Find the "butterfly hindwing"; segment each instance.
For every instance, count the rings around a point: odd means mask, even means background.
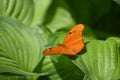
[[[43,53],[44,53],[44,55],[59,54],[64,54],[69,55],[70,54],[74,54],[76,53],[62,46],[58,45],[59,46],[55,46],[51,48],[46,49]]]
[[[85,27],[81,24],[77,25],[71,29],[65,37],[63,43],[64,44],[68,45],[72,43],[70,42],[73,42],[77,39],[82,38],[82,32],[84,28]]]

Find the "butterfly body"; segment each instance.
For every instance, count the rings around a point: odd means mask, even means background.
[[[79,24],[77,25],[70,30],[66,36],[62,43],[56,46],[54,46],[45,50],[43,53],[44,55],[59,54],[74,55],[75,55],[83,49],[84,45],[84,43],[82,39],[82,32],[84,28],[85,27],[81,24]]]

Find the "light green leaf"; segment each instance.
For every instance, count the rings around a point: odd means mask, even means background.
[[[46,57],[44,57],[44,60],[42,62],[40,62],[40,64],[39,64],[40,66],[38,68],[41,70],[41,72],[47,72],[48,74],[51,74],[55,72],[55,69],[54,66],[52,62],[50,56],[46,56]],[[42,66],[41,65],[42,65]],[[40,67],[41,66],[41,67]]]
[[[33,0],[34,2],[34,14],[33,19],[31,23],[32,26],[39,24],[42,24],[44,20],[45,15],[48,8],[52,1],[53,0]]]
[[[80,55],[79,56],[75,61],[72,62],[77,66],[85,73],[87,77],[86,80],[90,79],[93,80],[117,80],[120,75],[119,76],[120,72],[120,44],[119,46],[118,41],[120,41],[120,39],[118,40],[117,38],[117,40],[114,38],[108,38],[108,39],[104,41],[100,40],[94,40],[90,42],[86,45],[86,52],[84,54]]]
[[[50,34],[52,34],[50,30],[48,29],[43,25],[38,25],[33,28],[36,28],[36,32],[40,34],[38,35],[43,39],[44,45],[43,43],[44,47],[46,46],[48,42],[50,42],[48,38]]]
[[[0,15],[12,17],[11,18],[17,19],[25,24],[29,25],[31,23],[33,16],[34,11],[34,7],[33,0],[8,0],[10,1],[6,0],[0,0],[2,2],[0,4],[2,5],[0,6],[2,10],[0,10],[1,15],[0,13]]]
[[[58,1],[60,0],[56,1],[58,0],[53,0],[53,1],[49,9],[48,8],[48,12],[47,12],[44,24],[45,24],[47,28],[48,28],[53,32],[57,31],[59,29],[71,26],[75,25],[75,23],[74,19],[73,19],[71,14],[70,13],[69,9],[65,1],[63,0]]]
[[[40,62],[40,63],[36,69],[36,71],[46,72],[47,74],[45,76],[41,76],[37,79],[41,80],[52,79],[54,78],[56,80],[61,80],[59,75],[58,75],[54,65],[52,61],[50,56],[46,56],[42,62]]]
[[[85,75],[83,80],[92,80],[88,78],[89,77]]]
[[[0,73],[7,72],[18,74],[25,75],[34,75],[32,74],[36,75],[36,73],[32,73],[35,68],[38,64],[40,60],[41,60],[43,56],[42,54],[43,46],[43,42],[40,36],[39,37],[37,33],[36,33],[34,28],[31,28],[24,25],[16,21],[6,17],[0,17]]]
[[[28,79],[24,76],[19,76],[15,75],[17,76],[13,75],[15,76],[11,75],[0,75],[0,80],[26,80]]]

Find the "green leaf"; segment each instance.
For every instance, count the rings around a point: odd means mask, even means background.
[[[90,42],[86,45],[86,50],[83,54],[79,55],[79,57],[74,61],[72,62],[77,66],[85,73],[87,78],[84,80],[90,80],[88,79],[95,80],[116,80],[118,79],[120,75],[119,76],[120,72],[120,44],[117,42],[120,41],[120,39],[110,38],[108,38],[108,39],[104,41],[100,40],[94,40]]]
[[[45,80],[52,79],[54,78],[56,80],[59,78],[60,78],[58,74],[57,73],[54,65],[52,61],[50,56],[45,56],[47,57],[44,57],[43,61],[39,63],[39,65],[37,67],[36,71],[39,71],[44,73],[45,71],[47,74],[43,76],[41,76],[37,79],[41,80]],[[60,79],[60,80],[61,80],[62,79]]]
[[[57,1],[59,0],[53,0],[53,1],[49,9],[48,9],[44,23],[49,30],[50,28],[50,31],[54,32],[58,30],[59,29],[71,26],[73,26],[75,23],[74,19],[73,19],[71,14],[70,13],[69,9],[65,1],[63,0]]]
[[[114,1],[119,4],[120,4],[120,0],[112,0]]]
[[[39,62],[43,57],[42,53],[43,49],[43,42],[40,36],[38,36],[37,31],[36,33],[34,28],[32,28],[28,27],[22,24],[15,20],[9,19],[11,18],[4,17],[0,17],[0,65],[1,63],[0,68],[0,73],[7,72],[18,74],[25,75],[36,75],[36,73],[32,73],[36,66],[37,66]]]
[[[43,43],[44,47],[49,43],[47,42],[51,42],[47,40],[50,38],[48,38],[50,34],[52,34],[50,30],[48,29],[43,25],[38,25],[33,28],[36,28],[36,32],[40,35],[37,36],[39,36],[43,39],[44,45]]]
[[[65,36],[67,32],[62,31],[58,32],[60,31],[53,33],[55,34],[50,34],[48,38],[48,45],[53,46],[57,45],[63,42]]]
[[[92,40],[96,39],[96,37],[92,30],[88,25],[84,25],[85,27],[82,34],[83,39],[85,43]]]
[[[0,15],[4,16],[8,16],[12,18],[17,19],[25,24],[29,25],[31,22],[33,17],[34,11],[34,5],[33,0],[9,0],[11,1],[5,0],[1,0],[1,4],[0,2],[2,10],[0,10],[1,15],[0,13]]]
[[[42,64],[39,65],[43,65],[41,69],[42,72],[48,72],[48,75],[44,76],[41,76],[37,79],[42,80],[50,80],[48,79],[53,80],[67,80],[65,79],[73,80],[72,76],[73,76],[75,80],[79,80],[83,78],[84,75],[82,71],[81,73],[81,69],[80,71],[79,68],[76,67],[71,61],[68,57],[61,55],[54,55],[50,56],[46,56],[42,63]]]
[[[13,76],[9,75],[7,75],[3,74],[5,75],[0,75],[0,80],[26,80],[28,79],[24,76],[17,76],[13,75],[15,76],[11,75]]]
[[[51,56],[54,66],[55,64],[55,68],[57,71],[58,76],[59,75],[62,80],[68,80],[66,79],[73,80],[73,76],[74,78],[74,80],[79,80],[83,79],[84,74],[83,73],[82,71],[71,62],[70,58],[66,57],[68,56],[60,55],[55,55]],[[53,77],[52,80],[55,80]]]
[[[52,1],[53,0],[34,0],[34,12],[33,19],[31,23],[32,26],[39,24],[42,24],[43,23],[46,12]]]
[[[37,71],[46,72],[49,74],[51,74],[55,72],[55,69],[50,57],[51,56],[45,56],[44,58],[40,63],[37,69],[36,68]],[[38,71],[38,69],[39,69],[39,70]]]

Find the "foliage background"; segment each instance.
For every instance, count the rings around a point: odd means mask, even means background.
[[[73,80],[120,80],[120,23],[120,0],[70,0],[14,0],[0,0],[0,79],[3,80],[60,80],[68,80],[66,79]],[[79,54],[75,56],[70,57],[65,55],[58,55],[44,56],[42,53],[44,49],[51,46],[56,45],[61,42],[68,31],[75,25],[81,23],[85,25],[85,29],[83,33],[83,39],[86,45],[83,51]]]

